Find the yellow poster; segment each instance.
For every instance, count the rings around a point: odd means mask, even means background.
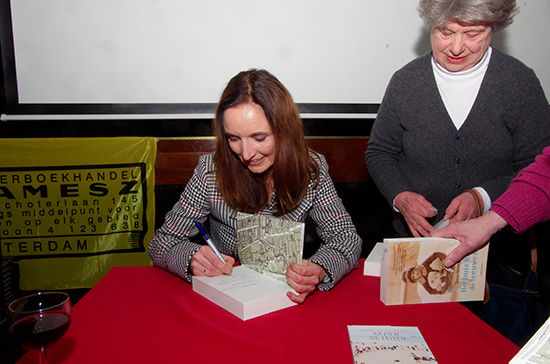
[[[114,138],[86,138],[0,139],[0,242],[2,256],[12,256],[19,267],[21,290],[42,290],[91,287],[113,267],[151,264],[147,249],[154,232],[154,166],[156,155],[156,139],[139,137],[118,137]]]

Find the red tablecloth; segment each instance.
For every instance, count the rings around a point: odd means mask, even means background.
[[[246,321],[241,320],[192,291],[191,285],[160,269],[152,267],[129,267],[113,269],[74,306],[72,324],[66,335],[49,349],[50,364],[67,363],[194,363],[353,363],[346,325],[378,325],[417,326],[440,364],[453,363],[507,363],[520,349],[457,303],[433,304],[399,306],[385,306],[379,299],[379,279],[362,275],[361,269],[355,270],[331,291],[315,293],[302,304]],[[29,352],[18,363],[36,363],[36,353]]]

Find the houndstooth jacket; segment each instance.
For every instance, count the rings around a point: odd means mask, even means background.
[[[222,253],[232,256],[238,261],[236,236],[237,216],[238,212],[227,205],[217,189],[216,182],[216,175],[213,162],[213,154],[200,156],[198,164],[191,178],[173,209],[167,213],[163,226],[156,233],[149,246],[149,253],[155,265],[191,282],[192,276],[189,266],[192,257],[202,245],[193,242],[188,239],[199,233],[194,221],[204,222],[208,217],[210,224],[210,232]],[[320,175],[319,184],[315,187],[314,181],[310,181],[305,198],[294,211],[276,218],[304,222],[308,216],[315,222],[318,234],[323,242],[318,250],[309,260],[322,266],[327,272],[327,278],[317,286],[321,291],[330,289],[353,269],[357,267],[363,241],[358,235],[350,217],[338,196],[328,172],[328,165],[323,155],[310,153],[310,157],[320,166]],[[275,211],[272,204],[258,214],[271,216]]]

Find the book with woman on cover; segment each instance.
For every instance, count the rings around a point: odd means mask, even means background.
[[[483,300],[485,292],[485,286],[488,245],[466,257],[452,267],[446,267],[444,262],[447,254],[460,244],[459,240],[443,238],[400,238],[396,239],[384,239],[384,248],[381,269],[380,298],[386,305],[466,301],[476,301]]]

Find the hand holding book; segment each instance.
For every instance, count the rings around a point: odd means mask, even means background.
[[[290,291],[287,294],[290,300],[296,303],[303,303],[309,294],[315,290],[317,286],[322,280],[326,273],[323,267],[315,263],[306,260],[302,260],[302,265],[295,263],[291,263],[286,272],[287,282],[299,294],[297,295]]]
[[[468,255],[484,247],[488,242],[493,234],[500,230],[507,225],[506,221],[493,211],[489,211],[487,214],[475,219],[461,222],[453,223],[441,229],[436,230],[431,233],[431,237],[436,237],[455,238],[462,243],[448,254],[445,263],[449,268]]]

